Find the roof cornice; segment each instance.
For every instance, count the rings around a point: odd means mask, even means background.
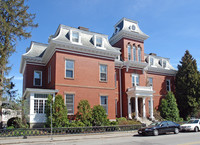
[[[109,39],[111,40],[109,40],[111,45],[113,45],[123,38],[126,38],[142,42],[148,38],[149,38],[149,36],[145,34],[140,34],[136,32],[130,31],[122,30],[120,31],[116,34]]]

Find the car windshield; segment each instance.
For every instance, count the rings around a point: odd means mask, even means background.
[[[198,120],[191,120],[187,123],[189,124],[190,122],[190,124],[193,123],[198,123]]]
[[[161,122],[154,122],[149,125],[151,126],[157,126],[161,124]]]

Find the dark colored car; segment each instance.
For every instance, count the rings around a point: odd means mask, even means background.
[[[139,129],[138,132],[139,135],[152,135],[156,136],[160,134],[164,134],[168,132],[175,132],[173,133],[178,134],[180,129],[180,125],[171,121],[164,121],[160,122],[156,122],[151,124],[147,127]]]

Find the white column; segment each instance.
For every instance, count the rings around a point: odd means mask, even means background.
[[[138,96],[135,96],[135,119],[139,118],[138,117]]]
[[[146,97],[143,97],[143,118],[146,118],[146,110],[145,101]]]
[[[131,108],[130,97],[127,97],[128,101],[128,118],[131,119],[132,119],[132,113]]]
[[[150,108],[151,106],[150,111],[150,118],[153,119],[154,119],[153,112],[153,97],[154,96],[150,97],[150,103],[151,105]]]

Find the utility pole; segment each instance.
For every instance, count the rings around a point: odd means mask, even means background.
[[[51,99],[50,107],[51,119],[51,141],[53,141],[52,130],[52,101]]]

